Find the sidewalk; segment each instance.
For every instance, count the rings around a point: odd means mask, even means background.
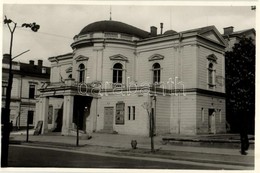
[[[151,149],[151,142],[149,137],[137,136],[131,135],[109,134],[97,133],[93,133],[92,138],[88,140],[84,139],[79,139],[79,145],[84,148],[84,146],[95,146],[125,149],[131,149],[131,140],[137,140],[137,148],[147,149]],[[154,136],[154,143],[155,149],[171,151],[179,151],[197,153],[216,154],[220,155],[241,156],[239,149],[219,148],[213,148],[197,146],[189,146],[169,145],[162,142],[163,136]],[[35,136],[31,134],[33,134],[33,130],[30,130],[29,141],[32,142],[40,142],[47,143],[55,145],[56,144],[74,146],[76,146],[76,136],[61,136],[60,133],[52,133],[44,135]],[[26,131],[22,132],[12,132],[10,137],[10,141],[17,141],[26,142]],[[248,155],[242,157],[254,157],[254,150],[249,148]]]
[[[91,139],[79,139],[79,146],[76,146],[76,136],[63,136],[59,133],[52,133],[36,136],[32,135],[34,130],[31,130],[29,134],[29,142],[26,142],[26,132],[12,132],[10,136],[10,144],[21,144],[25,147],[40,147],[58,150],[74,152],[85,154],[97,155],[107,157],[117,157],[148,160],[170,162],[182,162],[183,164],[208,165],[224,169],[252,170],[255,166],[254,148],[249,150],[247,155],[241,155],[238,148],[234,149],[230,148],[216,148],[204,146],[190,146],[170,144],[166,144],[162,139],[166,137],[177,137],[175,135],[155,136],[154,141],[155,152],[151,153],[151,140],[149,137],[128,135],[97,133],[93,133]],[[178,136],[178,138],[184,139],[201,138],[200,136],[195,137],[193,136]],[[132,149],[131,144],[131,140],[137,140],[137,149]]]

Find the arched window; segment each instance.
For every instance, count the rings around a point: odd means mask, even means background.
[[[113,67],[113,83],[122,83],[123,72],[123,68],[122,64],[118,63],[116,63]]]
[[[82,83],[84,82],[85,78],[85,65],[84,64],[80,64],[78,69],[79,73],[79,82]]]
[[[208,84],[210,85],[214,85],[214,70],[213,63],[209,63],[208,70]]]
[[[153,75],[153,83],[160,83],[160,80],[161,68],[159,63],[155,63],[154,65],[153,63],[153,69],[152,67]]]

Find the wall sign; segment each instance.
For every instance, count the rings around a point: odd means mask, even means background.
[[[123,102],[118,102],[116,105],[116,117],[115,121],[116,120],[115,124],[120,125],[124,125],[124,121],[125,109],[125,103]]]

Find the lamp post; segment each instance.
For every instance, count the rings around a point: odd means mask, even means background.
[[[12,60],[20,55],[13,57],[12,58],[12,53],[13,43],[14,33],[16,29],[17,25],[18,24],[14,22],[10,19],[8,19],[5,15],[4,24],[7,24],[8,28],[10,32],[10,40],[9,59],[9,69],[8,74],[9,72],[8,83],[6,93],[5,108],[3,109],[2,116],[3,131],[2,134],[2,143],[1,154],[2,152],[1,165],[3,167],[7,167],[8,165],[8,150],[9,146],[10,126],[10,113],[11,93],[13,80],[12,65]],[[22,23],[22,27],[27,27],[31,28],[32,31],[37,32],[40,27],[40,26],[35,23],[29,24],[24,23],[23,25]],[[13,27],[11,27],[11,24],[13,24]]]
[[[150,129],[151,144],[151,151],[154,152],[155,152],[154,148],[154,144],[155,128],[155,122],[156,106],[156,96],[154,93],[151,97],[152,101],[151,99],[152,103],[153,101],[155,102],[151,104],[153,105],[153,106],[150,117],[150,125],[151,131]]]

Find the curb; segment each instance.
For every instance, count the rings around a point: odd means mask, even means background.
[[[143,157],[151,157],[151,154],[153,158],[167,159],[174,160],[188,161],[202,163],[206,163],[221,164],[234,165],[245,166],[249,166],[254,167],[254,163],[252,164],[253,163],[236,162],[232,162],[219,160],[215,160],[203,159],[197,158],[195,159],[178,156],[166,155],[152,154],[151,152],[150,154],[134,153],[127,153],[127,154],[123,152],[108,152],[109,154],[122,155],[128,156]]]
[[[239,140],[229,140],[211,139],[188,139],[170,138],[162,138],[162,143],[165,144],[183,146],[192,146],[197,147],[201,146],[211,148],[218,148],[235,149],[239,149],[241,144],[241,141]],[[249,142],[251,150],[255,148],[255,141],[250,140]]]

